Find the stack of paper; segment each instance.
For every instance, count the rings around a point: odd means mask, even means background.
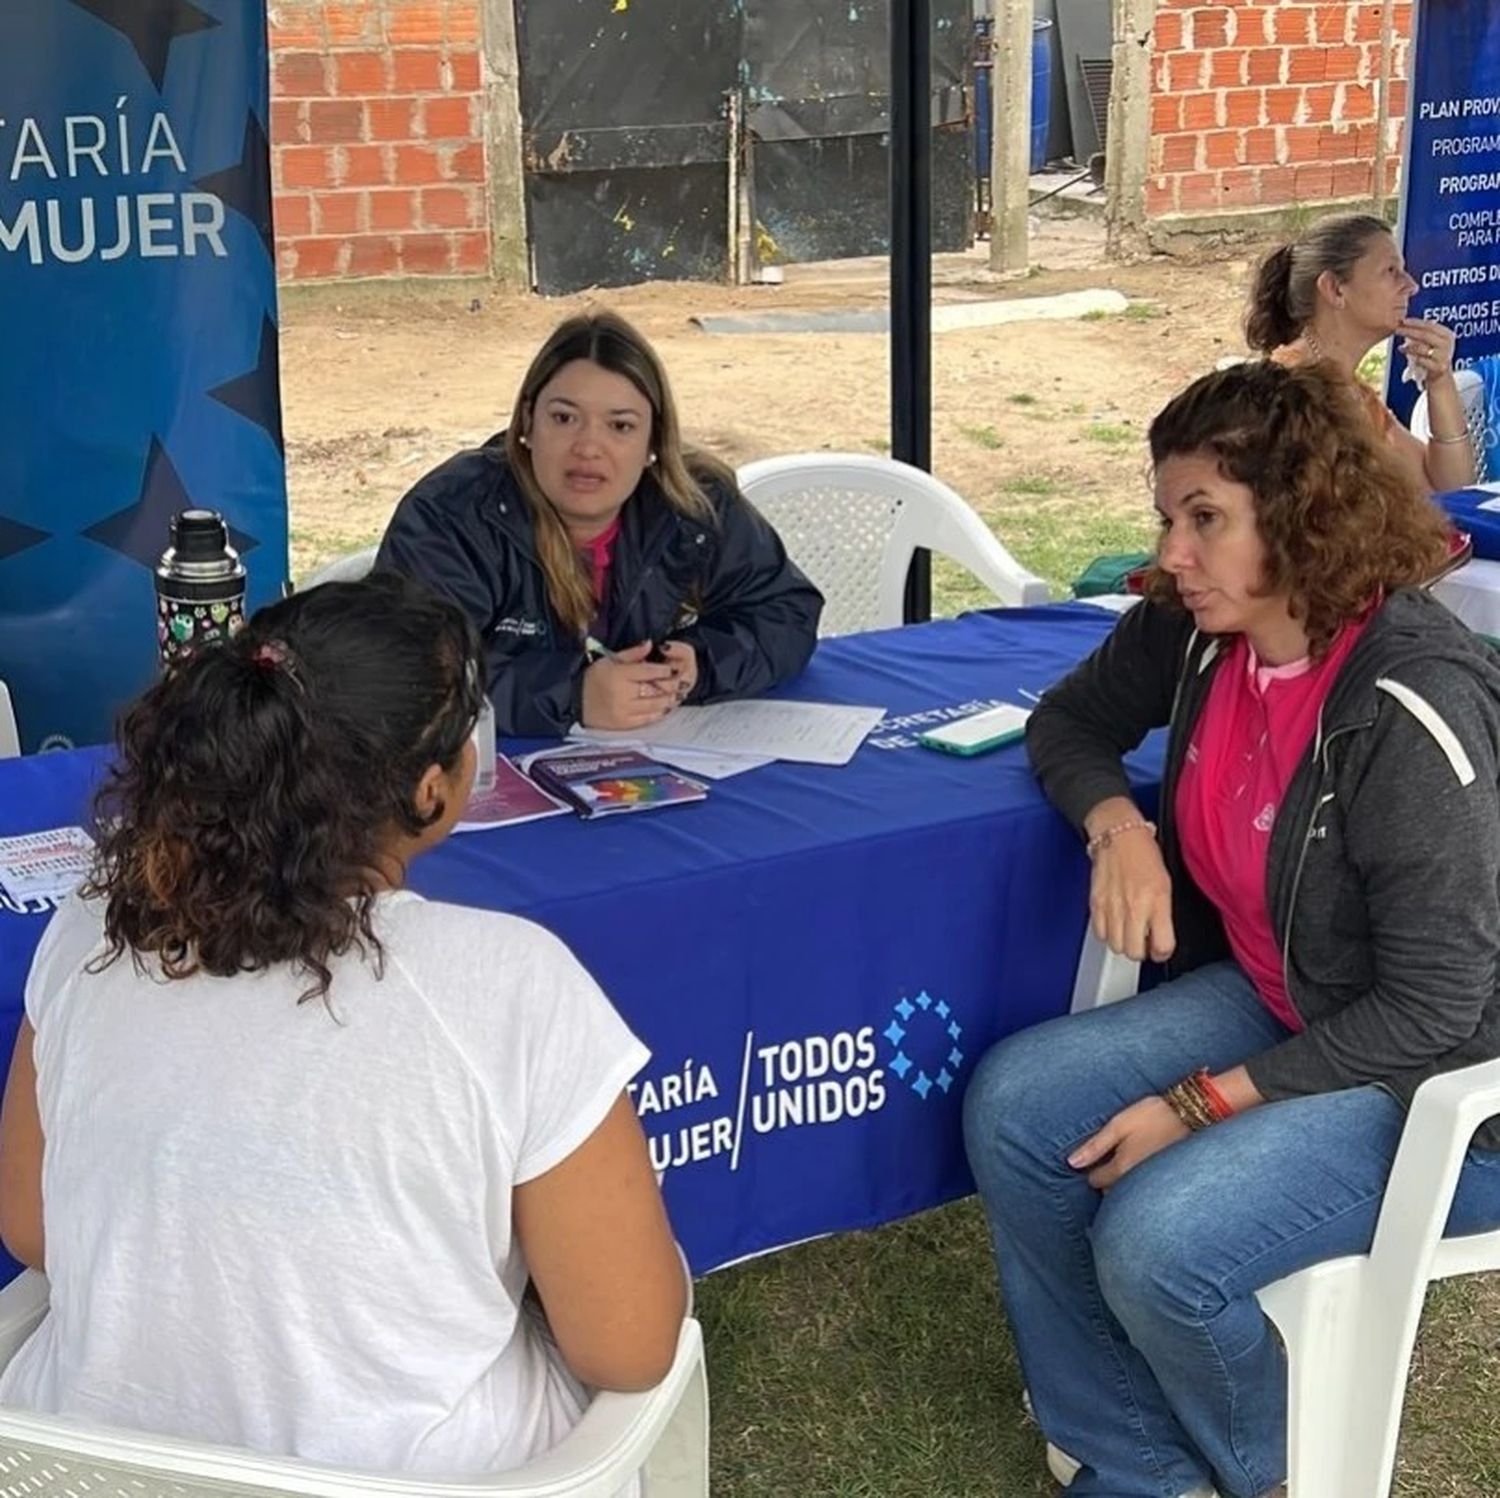
[[[594,744],[644,744],[661,760],[684,751],[696,756],[707,754],[724,764],[719,774],[736,773],[733,762],[749,760],[759,763],[775,760],[827,765],[846,765],[870,731],[883,719],[886,709],[778,700],[746,700],[676,709],[659,723],[637,730],[603,730],[574,727],[571,736]],[[712,774],[700,761],[695,767],[676,757],[671,762],[696,773]],[[753,764],[739,763],[738,769],[752,768]]]

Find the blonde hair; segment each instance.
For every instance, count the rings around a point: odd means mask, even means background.
[[[538,396],[564,366],[582,359],[629,380],[646,400],[652,411],[650,440],[656,482],[669,505],[686,516],[710,522],[714,514],[704,482],[735,483],[731,470],[710,455],[684,447],[676,407],[662,363],[648,341],[631,325],[613,312],[597,311],[570,317],[557,327],[533,359],[518,391],[506,437],[506,456],[531,510],[538,554],[552,609],[568,628],[582,637],[597,610],[591,580],[562,519],[537,482],[530,451],[521,439],[529,431]]]
[[[1318,282],[1324,271],[1331,271],[1340,283],[1348,281],[1360,259],[1381,236],[1392,237],[1392,229],[1383,219],[1367,214],[1338,214],[1321,219],[1296,242],[1285,244],[1268,253],[1257,266],[1245,316],[1246,339],[1251,348],[1265,354],[1295,341],[1312,320],[1317,307]]]

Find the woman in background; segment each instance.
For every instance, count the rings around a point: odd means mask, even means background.
[[[568,318],[545,342],[522,381],[508,427],[479,448],[460,453],[423,478],[399,504],[382,542],[377,563],[423,579],[464,608],[485,641],[487,683],[501,734],[563,736],[572,725],[630,730],[656,722],[681,704],[755,695],[800,672],[814,649],[823,598],[788,557],[773,528],[740,495],[733,473],[710,455],[685,448],[671,391],[657,353],[635,329],[614,314],[600,312]]]
[[[264,609],[225,647],[205,651],[151,689],[128,711],[98,820],[99,862],[90,884],[54,915],[35,956],[0,1122],[0,1235],[14,1255],[49,1275],[50,1313],[0,1377],[0,1403],[385,1473],[485,1472],[514,1466],[553,1446],[580,1417],[587,1387],[649,1387],[669,1369],[684,1309],[684,1278],[626,1085],[648,1056],[580,966],[547,932],[510,916],[425,901],[403,888],[409,863],[443,839],[460,816],[474,778],[473,728],[482,698],[477,641],[460,609],[395,575],[329,584]],[[530,1284],[551,1330],[521,1304]]]
[[[1244,322],[1250,347],[1290,366],[1325,360],[1356,384],[1374,430],[1390,444],[1417,484],[1428,493],[1455,490],[1475,482],[1475,456],[1453,370],[1455,340],[1452,331],[1438,322],[1407,317],[1407,306],[1418,285],[1406,271],[1390,227],[1381,219],[1364,213],[1323,217],[1296,242],[1283,245],[1266,256],[1257,269]],[[1356,373],[1367,352],[1394,335],[1402,337],[1399,351],[1420,374],[1428,400],[1431,439],[1424,443],[1413,436]]]

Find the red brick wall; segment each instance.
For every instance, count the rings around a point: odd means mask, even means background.
[[[1210,212],[1224,213],[1372,195],[1382,8],[1381,3],[1235,3],[1200,4],[1190,0],[1162,0],[1153,31],[1153,96],[1146,210],[1149,217]],[[1390,99],[1385,192],[1395,190],[1406,101],[1405,75],[1412,8],[1410,0],[1395,5],[1395,38]]]
[[[271,0],[270,16],[273,179],[279,274],[282,280],[434,274],[483,274],[488,263],[477,0]]]

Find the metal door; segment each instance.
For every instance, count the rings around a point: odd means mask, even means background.
[[[612,286],[650,279],[724,279],[728,268],[730,228],[726,99],[736,80],[742,17],[736,0],[517,0],[524,163],[534,285],[552,295],[592,285]]]

